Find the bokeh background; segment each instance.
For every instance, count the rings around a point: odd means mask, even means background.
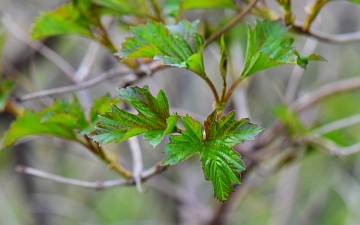
[[[89,181],[119,179],[118,175],[79,145],[55,138],[43,137],[31,137],[0,153],[0,224],[9,225],[31,224],[42,225],[96,225],[151,225],[194,224],[211,216],[213,211],[219,204],[213,197],[211,183],[204,180],[198,156],[171,167],[165,172],[150,179],[142,184],[147,193],[139,193],[135,187],[120,187],[98,191],[61,184],[15,172],[14,167],[21,164],[66,177]],[[302,225],[306,224],[329,225],[360,225],[360,153],[344,157],[334,156],[320,149],[308,149],[299,159],[278,171],[266,170],[272,166],[272,159],[262,166],[262,171],[256,171],[249,175],[252,179],[251,188],[241,200],[231,218],[231,225]],[[88,80],[109,69],[122,66],[106,49],[84,38],[75,36],[64,36],[45,39],[40,44],[29,39],[28,32],[35,17],[42,11],[53,9],[67,1],[56,0],[0,0],[0,10],[1,22],[6,33],[6,41],[2,55],[2,75],[16,78],[19,83],[13,96],[21,96],[27,93],[71,84],[62,71],[53,63],[38,52],[43,44],[52,49],[76,69],[89,50],[96,56]],[[346,44],[327,43],[302,35],[294,35],[296,48],[305,55],[314,52],[326,58],[328,62],[311,62],[305,71],[293,66],[286,66],[265,70],[246,80],[236,91],[228,109],[236,109],[238,117],[247,117],[267,129],[276,119],[273,108],[284,103],[284,94],[292,74],[303,74],[295,97],[304,95],[327,83],[347,78],[360,76],[360,41]],[[184,69],[167,68],[137,82],[140,87],[147,83],[154,94],[161,88],[169,98],[171,110],[183,114],[187,112],[202,122],[212,110],[212,94],[203,81]],[[360,113],[360,90],[334,96],[307,110],[300,115],[306,126],[312,128]],[[360,31],[360,6],[346,1],[333,1],[325,6],[315,21],[312,27],[330,34]],[[248,16],[244,21],[232,29],[226,37],[231,59],[229,73],[229,80],[240,72],[246,47],[247,23],[253,24],[255,16]],[[116,87],[122,83],[122,77],[103,82],[80,93],[84,109],[89,107],[89,99],[100,97],[107,92],[116,97]],[[341,146],[349,146],[360,141],[360,124],[354,125],[328,133],[325,136]],[[217,87],[221,89],[221,78],[218,73],[219,46],[214,42],[205,51],[206,71]],[[183,18],[188,20],[205,19],[214,24],[219,18],[234,15],[232,10],[194,10],[184,13]],[[154,149],[148,143],[140,141],[146,169],[163,158],[162,148],[166,141]],[[132,163],[128,143],[110,144],[105,146],[106,151],[116,153],[124,166],[131,169]],[[37,100],[26,101],[21,105],[39,111],[46,105],[51,105],[54,99],[71,99],[72,93],[67,93]],[[119,49],[125,37],[130,35],[128,30],[120,30],[116,23],[111,23],[109,29],[111,38]],[[293,0],[296,20],[303,21],[306,15],[304,8],[313,1]],[[4,133],[14,118],[3,112],[0,116],[0,136]],[[279,8],[275,1],[268,0],[268,6],[280,14]]]

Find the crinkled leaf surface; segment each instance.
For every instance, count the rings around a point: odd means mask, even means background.
[[[162,24],[150,21],[145,25],[138,26],[131,29],[133,36],[132,38],[127,38],[125,43],[122,44],[122,50],[117,53],[117,56],[122,59],[147,58],[152,58],[163,61],[165,65],[183,67],[193,71],[198,74],[203,76],[205,75],[204,70],[202,54],[201,52],[203,47],[203,39],[200,34],[196,33],[196,28],[198,21],[191,23],[182,20],[178,25],[165,26]]]
[[[90,120],[87,124],[86,126],[82,126],[79,133],[88,135],[92,131],[94,127],[99,121],[99,117],[98,115],[102,114],[109,110],[111,104],[116,104],[122,101],[118,98],[112,98],[109,94],[105,94],[105,95],[99,98],[95,99],[92,108],[90,109],[89,116]]]
[[[204,124],[205,128],[206,138],[203,138],[202,128],[199,122],[194,120],[188,116],[181,118],[186,130],[179,135],[170,135],[170,141],[164,149],[166,155],[162,163],[164,165],[177,163],[187,159],[195,154],[199,154],[204,172],[205,178],[210,180],[213,184],[215,197],[222,201],[226,201],[230,192],[233,192],[233,184],[240,184],[240,172],[245,169],[244,163],[240,160],[241,156],[231,148],[235,145],[246,140],[253,140],[256,135],[263,130],[256,125],[249,123],[249,119],[235,120],[235,113],[231,112],[227,115],[216,121],[217,110],[215,110],[208,117]]]
[[[206,0],[183,0],[181,5],[181,9],[184,10],[194,9],[205,8],[235,8],[237,7],[233,0],[210,0],[212,1]]]
[[[118,89],[121,100],[122,99],[135,108],[138,112],[138,114],[133,114],[121,109],[114,105],[111,108],[111,112],[107,112],[100,116],[100,122],[91,133],[89,136],[101,145],[111,142],[121,142],[133,136],[144,133],[144,138],[148,140],[153,147],[160,143],[164,136],[172,131],[176,125],[177,115],[170,116],[168,101],[163,91],[160,90],[156,98],[152,96],[147,85],[143,88],[137,87],[130,87]]]
[[[262,22],[256,20],[256,24],[253,30],[249,25],[248,32],[248,38],[245,62],[241,75],[244,78],[262,70],[273,67],[286,64],[296,64],[304,68],[306,67],[308,60],[323,60],[321,56],[315,57],[311,54],[310,57],[300,56],[294,48],[292,47],[293,39],[285,37],[286,29],[282,28],[281,21],[270,21],[266,20]]]
[[[17,118],[12,124],[2,140],[2,148],[5,148],[13,144],[18,140],[29,135],[48,135],[73,140],[77,140],[77,133],[87,134],[90,130],[89,126],[93,127],[98,120],[92,114],[102,113],[108,109],[110,104],[119,102],[119,99],[111,99],[109,95],[106,95],[94,101],[94,105],[90,111],[90,115],[91,121],[87,121],[83,110],[79,102],[75,96],[72,103],[57,100],[52,106],[46,108],[40,112],[35,112],[28,110],[25,111],[24,115]]]

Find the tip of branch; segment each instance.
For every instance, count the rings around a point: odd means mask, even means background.
[[[19,165],[14,168],[16,172],[23,173],[25,172],[26,168],[26,167],[22,165]]]

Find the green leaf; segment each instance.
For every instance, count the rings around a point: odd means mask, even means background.
[[[248,39],[245,63],[241,75],[242,79],[262,70],[273,67],[286,64],[296,64],[304,68],[306,67],[308,60],[322,60],[322,57],[313,57],[316,55],[311,55],[307,57],[299,55],[296,50],[292,47],[293,39],[284,37],[286,33],[286,29],[282,28],[281,21],[270,21],[266,20],[262,22],[256,20],[256,24],[253,30],[249,25],[248,34]]]
[[[2,112],[5,108],[7,101],[10,96],[11,92],[14,88],[15,86],[15,82],[11,80],[7,79],[1,79],[0,77],[0,112]]]
[[[231,148],[235,145],[246,140],[253,140],[255,136],[263,130],[256,125],[249,123],[249,119],[235,120],[235,113],[231,112],[227,115],[216,121],[217,110],[214,110],[208,117],[204,124],[206,137],[203,138],[203,134],[201,126],[199,122],[194,120],[189,116],[181,118],[186,130],[179,135],[170,135],[170,141],[164,149],[166,155],[162,162],[163,165],[172,165],[187,159],[196,154],[200,154],[200,158],[204,172],[205,178],[211,180],[214,188],[214,193],[215,197],[222,201],[226,201],[230,192],[234,191],[233,184],[240,184],[240,172],[245,169],[245,164],[240,160],[241,156]]]
[[[224,36],[221,37],[220,46],[220,53],[219,70],[221,75],[224,81],[226,80],[227,69],[228,61],[228,53],[225,45]]]
[[[233,0],[210,0],[212,1],[206,0],[195,0],[197,1],[191,0],[183,0],[181,5],[181,9],[184,10],[197,9],[202,8],[206,9],[213,8],[237,8],[237,7]]]
[[[200,75],[205,76],[204,67],[202,59],[203,39],[200,34],[196,33],[196,28],[198,21],[191,23],[182,20],[178,25],[167,26],[151,21],[146,24],[131,29],[132,33],[134,37],[126,39],[126,42],[122,44],[123,49],[116,54],[119,58],[123,59],[146,58],[151,58],[163,61],[165,65],[181,67],[186,68]]]
[[[54,105],[50,107],[46,108],[40,112],[35,112],[28,110],[25,111],[24,115],[19,117],[11,124],[10,128],[4,136],[2,143],[2,148],[6,148],[13,144],[18,140],[27,136],[32,135],[49,135],[71,140],[77,140],[76,134],[75,130],[82,126],[86,123],[85,117],[82,112],[81,108],[76,98],[74,98],[74,102],[73,104],[63,101],[55,101]]]
[[[347,0],[356,4],[360,4],[360,0]]]
[[[102,10],[103,14],[122,15],[134,15],[143,16],[147,15],[148,10],[147,3],[145,0],[130,0],[132,1],[126,0],[94,0],[94,3],[104,8]]]
[[[163,91],[160,90],[156,98],[152,96],[147,86],[143,88],[135,87],[130,87],[118,89],[119,94],[122,99],[135,108],[138,112],[138,114],[132,114],[113,105],[112,104],[111,111],[100,116],[100,122],[90,134],[90,137],[101,145],[111,142],[121,142],[133,136],[144,133],[145,140],[146,138],[154,148],[160,142],[166,134],[172,132],[176,125],[177,115],[170,116],[168,101]]]
[[[94,104],[90,111],[90,121],[87,120],[83,110],[77,98],[74,95],[73,103],[56,100],[52,106],[46,108],[40,112],[34,112],[30,110],[26,110],[23,116],[18,117],[11,125],[10,128],[4,136],[1,147],[5,148],[13,144],[20,139],[30,135],[48,135],[71,140],[77,141],[77,133],[84,134],[88,134],[95,124],[100,119],[94,114],[102,113],[108,110],[110,103],[118,103],[120,99],[111,99],[109,94],[98,99],[94,100]]]
[[[167,16],[178,17],[181,11],[180,9],[181,1],[182,0],[166,0],[162,5],[164,11],[164,15]]]
[[[36,19],[32,28],[30,32],[32,39],[39,39],[57,35],[68,35],[72,34],[79,35],[92,38],[92,33],[90,29],[90,21],[82,15],[80,11],[74,5],[70,4],[65,4],[54,10],[43,13],[41,13],[39,18]]]
[[[273,111],[276,116],[284,125],[291,136],[294,137],[305,135],[308,130],[303,124],[298,117],[298,116],[294,110],[287,106],[283,105],[282,106],[278,106],[273,109]]]
[[[99,114],[102,114],[109,110],[111,104],[118,104],[121,100],[118,98],[111,98],[110,94],[106,94],[98,99],[94,99],[94,103],[89,113],[90,122],[85,126],[81,127],[80,132],[80,134],[84,134],[87,135],[92,131],[94,127],[99,121]]]

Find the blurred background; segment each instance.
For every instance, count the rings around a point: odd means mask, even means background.
[[[14,167],[18,165],[30,166],[51,173],[66,177],[89,181],[119,179],[118,175],[80,145],[59,139],[46,137],[31,137],[0,153],[0,224],[9,225],[31,224],[42,225],[78,224],[83,225],[149,225],[196,224],[209,218],[220,203],[214,200],[211,183],[204,180],[198,156],[174,166],[143,183],[146,193],[139,193],[134,186],[120,187],[98,191],[58,183],[14,172]],[[344,157],[335,156],[321,149],[314,148],[303,150],[300,144],[297,150],[303,154],[289,165],[276,172],[270,169],[274,160],[270,159],[258,170],[248,174],[248,190],[237,204],[237,209],[231,214],[230,225],[301,225],[306,224],[329,225],[360,225],[360,154],[354,154]],[[18,97],[28,93],[72,84],[63,71],[39,52],[43,45],[52,49],[74,68],[78,68],[85,55],[90,51],[95,57],[87,80],[95,77],[109,69],[123,66],[105,49],[85,38],[74,36],[65,36],[49,38],[39,42],[31,42],[28,33],[34,19],[40,12],[53,9],[67,2],[58,0],[0,0],[0,15],[6,37],[2,58],[2,76],[17,78],[18,84],[14,96]],[[251,121],[267,129],[275,122],[274,108],[286,102],[285,96],[291,77],[299,78],[299,86],[292,96],[296,98],[315,90],[324,84],[360,75],[360,41],[346,44],[327,43],[302,35],[294,35],[296,48],[304,55],[314,53],[322,55],[328,62],[310,62],[306,71],[292,66],[276,67],[254,75],[238,87],[227,110],[236,109],[238,117],[250,117]],[[202,122],[212,110],[212,93],[203,80],[183,69],[167,68],[137,82],[138,86],[149,85],[153,95],[162,89],[168,97],[172,112],[187,113]],[[360,91],[354,91],[334,96],[302,112],[299,116],[309,129],[352,116],[360,114]],[[333,1],[324,7],[311,27],[332,34],[360,31],[360,6],[346,1]],[[247,27],[246,22],[253,24],[255,17],[249,16],[226,35],[226,42],[230,52],[229,79],[233,79],[241,71],[246,47]],[[116,88],[123,83],[122,77],[116,77],[78,93],[85,110],[89,108],[89,99],[100,97],[106,93],[116,96]],[[341,146],[350,146],[360,141],[360,125],[355,123],[351,126],[326,133],[326,138]],[[207,74],[220,90],[221,78],[218,73],[219,45],[213,42],[204,53]],[[184,13],[183,18],[191,21],[199,19],[214,23],[220,18],[230,17],[235,13],[231,10],[191,10]],[[154,149],[140,137],[145,169],[164,158],[162,151],[166,140]],[[105,146],[106,151],[116,153],[124,167],[131,168],[132,162],[128,143],[110,144]],[[54,99],[71,99],[72,92],[38,100],[32,100],[20,103],[25,107],[39,111],[45,106],[53,104]],[[130,36],[130,31],[122,30],[113,22],[109,26],[110,37],[119,50],[126,36]],[[293,11],[297,21],[303,21],[306,15],[305,9],[312,1],[293,0]],[[3,112],[0,116],[0,136],[4,133],[15,118]],[[280,14],[280,10],[276,2],[267,0],[268,7]]]

